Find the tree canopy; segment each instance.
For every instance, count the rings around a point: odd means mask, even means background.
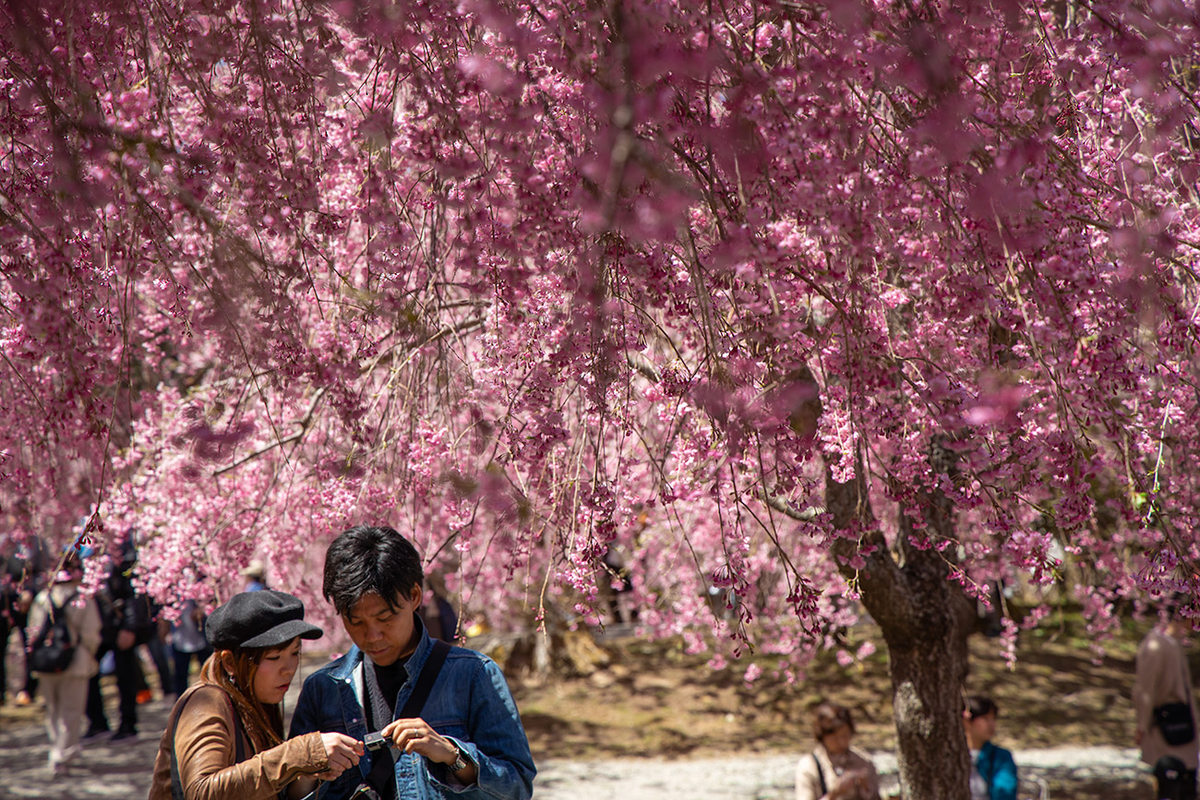
[[[11,0],[0,13],[0,341],[0,467],[9,538],[47,532],[65,542],[82,514],[99,543],[136,530],[146,587],[162,600],[224,598],[253,554],[321,615],[319,559],[328,540],[351,523],[385,521],[411,536],[462,601],[464,619],[595,613],[611,551],[625,559],[641,626],[654,635],[682,633],[699,649],[713,624],[735,650],[753,646],[799,663],[854,617],[858,593],[872,591],[900,609],[924,596],[905,593],[897,569],[925,557],[970,597],[1017,573],[1036,587],[1070,590],[1074,570],[1089,620],[1103,632],[1120,598],[1197,588],[1197,249],[1197,16],[1184,3],[669,0],[356,2]],[[730,613],[712,614],[713,591]]]

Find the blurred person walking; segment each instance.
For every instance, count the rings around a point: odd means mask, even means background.
[[[57,778],[63,775],[71,761],[78,755],[89,680],[99,670],[95,655],[100,643],[101,631],[100,615],[95,600],[78,592],[83,573],[82,564],[77,555],[68,554],[49,587],[38,593],[30,607],[28,629],[31,633],[29,657],[32,670],[38,675],[40,689],[45,700],[46,727],[50,743],[48,761],[52,777]],[[56,622],[64,622],[69,638],[69,662],[62,666],[44,667],[39,662],[39,650],[45,641],[52,641]]]
[[[171,690],[177,697],[182,695],[188,688],[191,663],[194,658],[201,669],[213,651],[204,632],[205,615],[194,599],[188,599],[183,605],[178,620],[171,625],[170,643],[174,658],[174,683]]]
[[[257,559],[252,559],[245,567],[239,570],[239,574],[247,579],[244,589],[245,592],[261,591],[269,588],[265,579],[265,566],[261,560]]]
[[[1198,739],[1196,733],[1197,710],[1183,641],[1193,627],[1191,621],[1178,613],[1181,597],[1177,596],[1163,606],[1161,622],[1140,642],[1136,657],[1136,673],[1133,691],[1136,720],[1135,741],[1142,749],[1141,760],[1153,767],[1160,800],[1197,800]]]
[[[149,800],[269,800],[302,775],[331,780],[358,763],[363,743],[344,734],[316,732],[285,740],[281,703],[299,665],[301,639],[317,639],[324,631],[303,620],[304,608],[300,600],[283,592],[265,590],[236,595],[207,618],[207,638],[215,650],[202,667],[200,682],[184,693],[174,706],[156,758]]]
[[[7,562],[7,570],[15,586],[16,598],[13,609],[13,625],[21,641],[23,650],[27,652],[31,633],[28,626],[29,610],[36,594],[42,590],[45,571],[46,549],[42,538],[38,537],[29,542],[20,545]],[[37,692],[38,680],[29,668],[27,659],[22,659],[23,673],[19,690],[15,699],[16,705],[23,706],[31,704]]]

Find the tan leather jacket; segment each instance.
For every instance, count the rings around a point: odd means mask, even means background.
[[[226,693],[217,686],[200,684],[188,690],[178,701],[170,719],[174,719],[181,704],[188,701],[179,719],[174,742],[181,782],[186,800],[269,800],[300,775],[322,772],[328,768],[328,760],[318,732],[290,739],[261,753],[256,753],[249,739],[243,734],[244,752],[251,755],[243,762],[235,764],[233,705]],[[149,800],[171,800],[171,739],[169,722],[155,762]]]

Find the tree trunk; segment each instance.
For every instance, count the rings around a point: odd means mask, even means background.
[[[923,496],[922,509],[928,528],[915,532],[908,519],[902,519],[896,558],[889,550],[869,504],[861,463],[851,481],[841,484],[826,472],[826,502],[838,530],[860,530],[863,544],[876,546],[863,569],[856,571],[838,560],[842,574],[857,581],[863,604],[881,628],[888,650],[902,796],[906,800],[969,800],[969,757],[962,723],[963,687],[968,665],[967,636],[972,632],[973,606],[958,586],[947,579],[955,548],[914,547],[914,538],[954,539],[952,508],[943,496]],[[855,540],[841,538],[832,545],[833,555],[845,557],[857,550]]]

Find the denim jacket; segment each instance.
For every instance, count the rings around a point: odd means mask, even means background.
[[[472,650],[453,646],[419,716],[438,733],[455,741],[479,770],[476,783],[467,787],[458,782],[443,764],[434,764],[421,755],[399,753],[396,757],[397,800],[439,800],[446,798],[490,800],[529,800],[536,771],[518,711],[501,670],[490,658]],[[305,679],[291,722],[290,737],[314,731],[345,733],[360,740],[368,733],[363,710],[363,654],[356,646]],[[346,800],[365,779],[371,770],[372,753],[367,751],[356,768],[351,768],[333,782],[319,786],[321,800]],[[421,633],[420,642],[405,666],[409,676],[398,693],[394,715],[404,706],[431,651],[433,642],[418,616],[414,621]]]

